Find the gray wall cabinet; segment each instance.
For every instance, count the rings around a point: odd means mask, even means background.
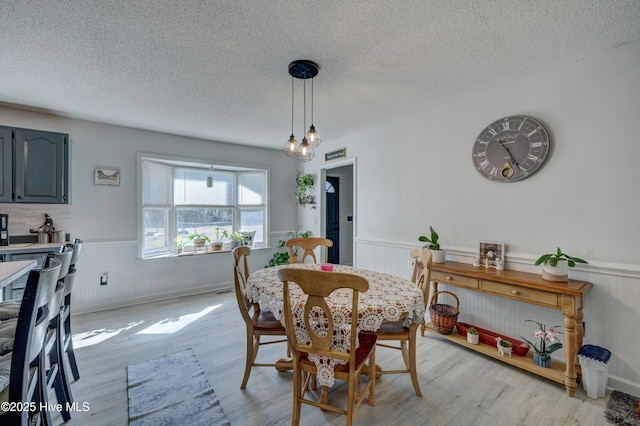
[[[68,134],[0,126],[0,150],[2,171],[0,175],[0,202],[62,204],[68,203],[68,191],[69,145]]]

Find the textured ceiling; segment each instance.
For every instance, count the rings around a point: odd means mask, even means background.
[[[579,60],[640,39],[640,0],[370,0],[366,1],[272,0],[0,0],[0,103],[21,105],[66,116],[234,143],[281,148],[291,132],[291,80],[286,69],[290,61],[307,58],[320,64],[320,73],[314,80],[314,123],[325,141],[357,132],[382,121],[446,103],[466,93]],[[297,99],[295,134],[302,139],[301,101]]]

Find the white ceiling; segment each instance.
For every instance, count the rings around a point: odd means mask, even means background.
[[[14,106],[20,105],[65,116],[234,143],[281,148],[291,133],[291,80],[287,66],[294,59],[311,59],[321,66],[315,81],[314,124],[325,141],[358,132],[377,123],[451,102],[464,94],[587,57],[640,40],[640,0],[369,0],[365,1],[279,0],[0,0],[0,102]],[[293,128],[300,141],[303,127],[301,120]],[[302,103],[297,102],[295,115],[301,119]]]

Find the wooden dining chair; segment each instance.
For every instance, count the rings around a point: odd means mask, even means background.
[[[27,280],[17,321],[12,351],[0,358],[0,399],[3,408],[5,402],[19,404],[17,407],[33,407],[34,409],[20,409],[6,410],[0,407],[0,425],[26,425],[31,423],[52,425],[50,410],[46,409],[48,402],[48,394],[46,384],[46,358],[44,350],[45,337],[49,321],[49,306],[55,290],[61,264],[54,259],[47,258],[42,269],[31,271]]]
[[[368,360],[368,372],[375,371],[375,357],[376,335],[372,333],[357,333],[358,303],[359,293],[367,291],[369,287],[368,281],[363,277],[352,274],[290,268],[278,270],[278,277],[283,283],[284,313],[290,346],[293,350],[294,386],[293,390],[294,400],[292,425],[300,424],[301,404],[306,404],[342,414],[347,415],[347,425],[351,425],[353,417],[364,399],[368,397],[368,405],[375,405],[375,374],[368,375],[368,381],[360,393],[361,373]],[[330,358],[343,363],[335,365],[333,372],[336,379],[347,381],[348,392],[346,409],[328,403],[328,385],[323,385],[320,400],[304,398],[311,380],[319,373],[316,364],[311,360],[312,355]],[[336,332],[345,331],[342,324],[334,324],[334,320],[326,299],[333,292],[339,289],[350,289],[351,311],[348,324],[344,325],[349,331],[345,348],[332,348],[331,342]],[[304,306],[293,306],[290,294],[290,282],[297,284],[307,296]],[[308,343],[298,339],[305,334],[309,336]]]
[[[401,352],[404,364],[406,368],[397,370],[383,370],[380,374],[396,374],[409,373],[416,395],[420,397],[422,396],[417,374],[416,358],[417,330],[419,326],[423,336],[425,324],[423,316],[420,322],[412,322],[407,328],[404,324],[404,319],[392,322],[384,322],[376,333],[378,340],[378,346],[399,350]],[[422,289],[426,309],[430,284],[430,271],[432,259],[430,250],[422,249],[419,258],[423,259],[423,268],[416,284]],[[379,343],[397,341],[397,344]]]
[[[423,267],[423,264],[421,256],[423,249],[421,248],[412,248],[410,251],[410,256],[412,260],[412,267],[413,265],[412,273],[411,282],[416,283],[421,275]]]
[[[313,259],[313,263],[318,263],[314,250],[320,246],[324,246],[324,261],[326,262],[328,258],[328,249],[333,246],[333,241],[325,238],[310,237],[308,238],[294,238],[287,240],[285,244],[289,248],[290,256],[290,263],[299,263],[293,260],[296,255],[298,247],[304,250],[302,255],[297,257],[300,263],[304,263],[307,256],[311,257]]]
[[[71,326],[71,311],[72,291],[74,286],[77,273],[77,267],[82,249],[83,241],[76,238],[73,243],[67,243],[73,250],[69,271],[65,279],[65,285],[64,296],[62,305],[60,318],[62,325],[60,331],[62,335],[61,340],[62,344],[60,357],[62,362],[69,367],[72,376],[74,380],[79,380],[80,376],[78,367],[74,351]]]
[[[240,388],[245,389],[247,383],[251,372],[252,367],[276,367],[276,363],[257,363],[256,360],[260,346],[270,344],[288,342],[285,339],[262,341],[260,337],[267,336],[286,336],[286,330],[280,321],[276,320],[272,313],[268,311],[261,310],[259,304],[251,302],[246,293],[246,285],[249,274],[249,270],[247,258],[250,254],[251,250],[249,246],[239,246],[232,250],[234,265],[234,272],[235,292],[239,309],[246,326],[246,335],[247,339],[245,372],[242,380]]]

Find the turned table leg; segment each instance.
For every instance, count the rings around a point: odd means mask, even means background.
[[[562,310],[564,317],[564,326],[565,330],[564,346],[566,357],[565,384],[566,391],[568,396],[573,397],[577,386],[576,381],[576,370],[575,361],[577,353],[576,317],[575,297],[566,295],[562,295]]]

